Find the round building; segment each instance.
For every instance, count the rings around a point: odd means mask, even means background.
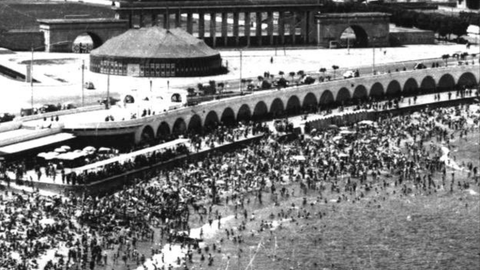
[[[206,45],[203,41],[178,28],[170,29],[165,29],[157,27],[148,27],[150,28],[131,29],[120,35],[110,39],[101,46],[90,53],[90,71],[98,73],[116,75],[143,77],[178,77],[201,76],[215,75],[222,72],[222,60],[219,52],[214,50]]]

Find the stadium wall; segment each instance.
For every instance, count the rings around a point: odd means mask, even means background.
[[[28,51],[34,48],[39,48],[43,49],[45,42],[44,36],[43,32],[36,31],[34,32],[17,32],[11,31],[13,32],[4,32],[0,33],[0,47],[7,48],[14,51]]]

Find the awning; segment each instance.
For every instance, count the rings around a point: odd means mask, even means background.
[[[75,136],[71,134],[67,133],[61,133],[52,135],[40,138],[22,142],[6,146],[0,148],[0,153],[7,154],[12,154],[21,152],[32,149],[50,145],[56,143],[61,142],[75,138]]]

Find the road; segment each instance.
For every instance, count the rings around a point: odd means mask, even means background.
[[[165,94],[166,90],[170,92],[191,87],[196,87],[198,83],[208,83],[211,79],[217,82],[226,82],[226,90],[240,91],[240,77],[255,80],[265,72],[276,75],[282,70],[288,78],[288,73],[303,70],[307,73],[314,72],[316,80],[319,74],[318,70],[322,67],[327,69],[326,75],[333,75],[332,64],[340,67],[336,72],[335,78],[340,78],[346,70],[359,69],[360,76],[365,76],[372,73],[373,54],[375,50],[375,62],[376,70],[381,73],[405,68],[412,69],[417,59],[435,59],[433,60],[423,60],[427,67],[431,67],[431,62],[445,63],[439,57],[444,54],[452,54],[466,51],[470,54],[480,55],[478,46],[472,46],[467,50],[464,45],[441,44],[437,45],[416,45],[392,48],[340,49],[334,50],[310,48],[293,48],[284,50],[270,49],[257,50],[251,49],[242,51],[242,58],[239,50],[220,50],[224,65],[228,67],[229,73],[224,75],[205,77],[177,78],[135,78],[124,76],[110,76],[109,88],[107,85],[108,77],[103,74],[92,73],[85,69],[84,81],[93,81],[97,89],[83,91],[85,98],[85,105],[95,104],[106,96],[108,87],[112,96],[119,97],[136,89],[138,93],[161,93]],[[19,113],[20,109],[31,107],[32,93],[34,106],[40,106],[47,103],[53,104],[72,102],[78,106],[82,104],[81,71],[82,60],[88,68],[89,56],[85,54],[68,54],[35,52],[35,61],[57,59],[51,63],[34,66],[34,77],[38,76],[49,79],[49,83],[34,84],[33,88],[27,83],[10,80],[0,76],[0,83],[4,92],[3,97],[0,101],[0,112]],[[19,52],[12,54],[0,54],[0,64],[7,66],[15,65],[21,71],[25,70],[25,61],[31,60],[31,52]],[[451,58],[449,65],[454,62]]]

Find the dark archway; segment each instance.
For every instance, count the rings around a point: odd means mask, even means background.
[[[295,95],[294,95],[290,97],[287,102],[286,111],[289,114],[297,114],[299,113],[301,108],[299,98]]]
[[[418,93],[418,85],[417,81],[413,78],[409,78],[405,83],[403,89],[403,96],[410,96],[417,95]]]
[[[304,97],[303,104],[303,109],[310,111],[314,111],[316,108],[318,104],[316,96],[312,93],[310,92]]]
[[[346,105],[347,101],[348,101],[351,99],[351,95],[349,90],[347,88],[343,87],[338,91],[336,99],[336,102],[339,104]]]
[[[157,130],[157,138],[161,140],[163,140],[167,138],[170,134],[170,128],[167,122],[162,122],[159,126]]]
[[[185,133],[187,129],[187,128],[186,124],[183,118],[177,118],[175,122],[172,129],[172,134],[176,135],[180,135]]]
[[[480,1],[476,0],[466,0],[466,4],[467,8],[474,10],[479,10],[480,8]]]
[[[155,138],[153,128],[150,126],[148,125],[143,128],[140,139],[140,145],[144,145],[152,143]]]
[[[251,118],[251,111],[248,105],[247,104],[243,104],[240,108],[237,114],[237,121],[249,121]]]
[[[103,42],[99,36],[94,33],[88,32],[84,32],[76,37],[73,42],[72,45],[72,52],[77,53],[89,53],[94,49],[98,47],[103,44]]]
[[[268,113],[268,109],[266,104],[262,100],[255,105],[255,106],[252,118],[255,120],[259,120],[267,117]]]
[[[391,97],[395,97],[400,96],[401,92],[401,87],[398,81],[394,80],[388,84],[386,92],[386,96],[390,98]]]
[[[219,121],[217,113],[214,111],[210,111],[207,115],[205,119],[204,126],[204,127],[209,128],[213,128],[217,126]]]
[[[452,75],[448,74],[444,74],[439,80],[438,83],[438,87],[439,91],[449,91],[454,89],[455,87],[455,81]]]
[[[365,101],[368,97],[368,93],[366,87],[362,85],[358,85],[355,89],[353,95],[353,99],[355,102],[360,101]]]
[[[274,118],[278,116],[283,115],[284,111],[284,106],[283,102],[280,98],[276,98],[272,103],[270,107],[270,112]]]
[[[359,48],[359,47],[363,48],[368,47],[369,43],[368,41],[369,39],[367,32],[360,26],[358,25],[352,25],[348,27],[343,31],[342,31],[339,38],[341,46],[345,48],[350,47],[355,47]]]
[[[188,131],[194,131],[198,133],[199,132],[201,132],[202,126],[202,121],[199,115],[195,114],[191,117],[191,118],[188,125]]]
[[[235,124],[235,115],[233,111],[230,107],[226,107],[228,108],[225,108],[221,116],[221,122],[225,125],[230,126]]]
[[[460,88],[467,87],[465,88],[470,88],[475,86],[477,85],[477,81],[475,77],[472,73],[468,72],[462,74],[458,80],[457,84]]]
[[[326,105],[332,105],[334,102],[335,101],[332,93],[330,90],[325,90],[322,94],[319,101],[319,104],[323,106]]]
[[[382,84],[378,82],[374,84],[373,84],[370,90],[370,97],[374,98],[375,100],[379,100],[383,98],[384,94],[384,88]]]
[[[430,76],[426,76],[422,81],[420,87],[422,93],[431,93],[435,92],[436,86],[435,80]]]

